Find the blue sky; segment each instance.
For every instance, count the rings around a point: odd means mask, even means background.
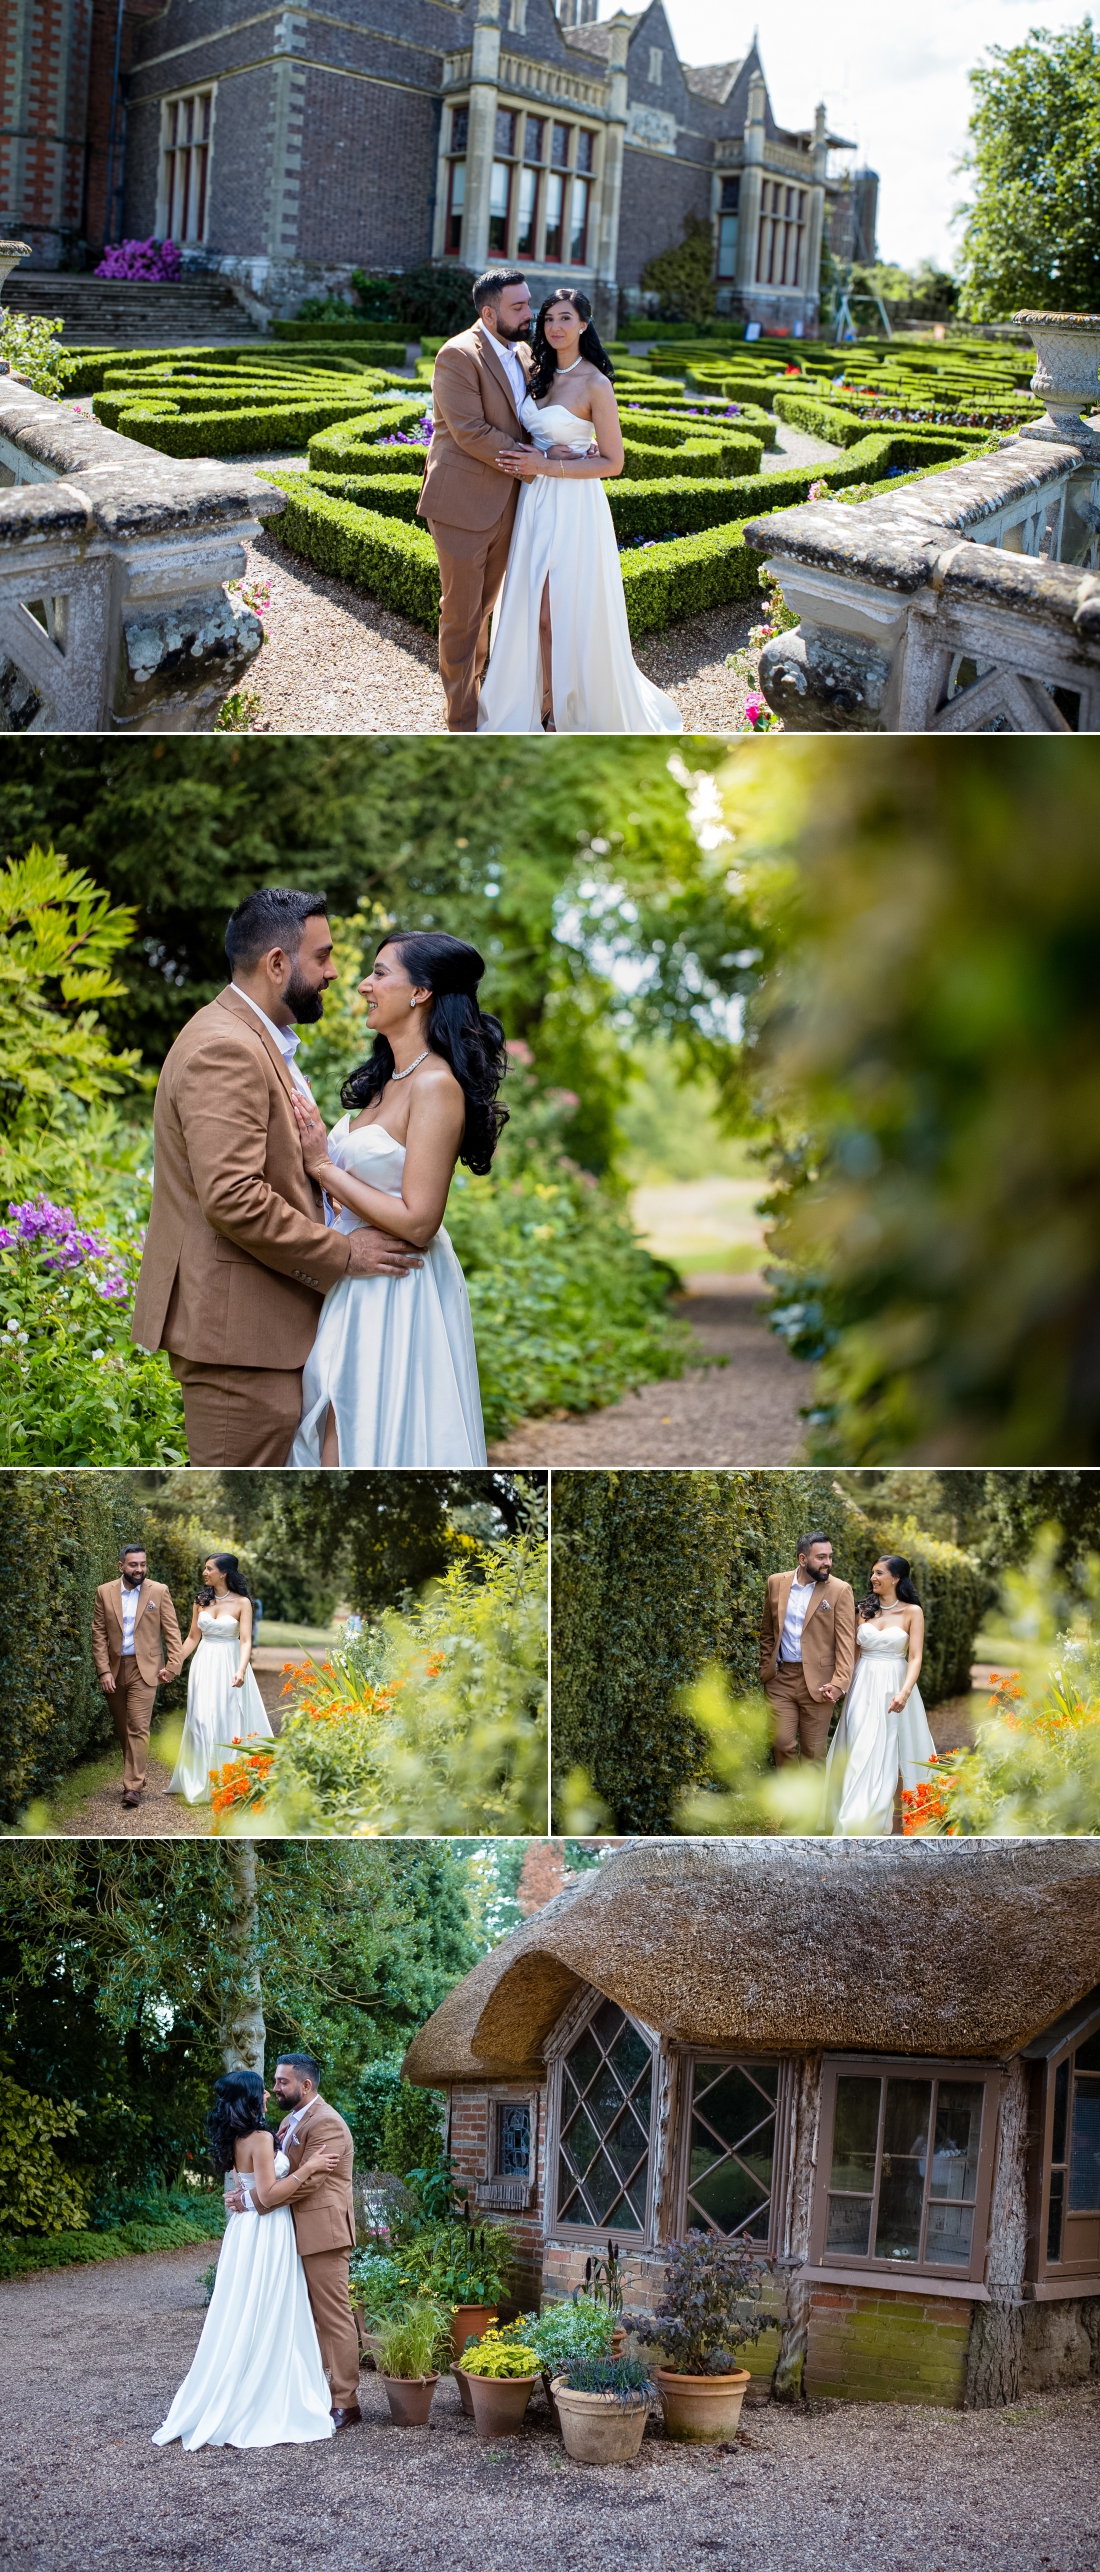
[[[923,7],[883,6],[883,0],[846,0],[842,8],[821,6],[821,0],[784,0],[784,6],[759,16],[759,45],[778,121],[798,128],[810,123],[817,98],[825,98],[833,130],[856,139],[860,157],[880,172],[879,246],[881,255],[910,267],[925,256],[950,266],[954,239],[949,220],[965,186],[953,167],[965,147],[971,96],[967,75],[991,45],[1019,43],[1032,25],[1056,28],[1079,23],[1090,12],[1086,6],[1043,7],[1034,0],[933,0]],[[757,20],[752,0],[664,0],[681,58],[697,63],[739,58],[748,48]],[[600,0],[599,17],[611,16],[619,0]]]

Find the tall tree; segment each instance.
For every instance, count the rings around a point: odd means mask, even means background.
[[[964,165],[973,173],[974,189],[962,239],[962,315],[975,320],[1003,320],[1017,307],[1092,312],[1100,302],[1100,49],[1089,16],[1057,32],[1035,28],[1015,47],[995,46],[970,76],[976,103],[970,121],[971,146]]]

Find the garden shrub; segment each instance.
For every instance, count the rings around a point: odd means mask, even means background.
[[[309,401],[297,396],[293,402],[254,402],[247,406],[179,414],[170,395],[122,408],[114,423],[123,435],[130,435],[160,452],[182,458],[242,453],[259,449],[304,447],[318,429],[362,411],[362,391],[358,386],[344,395],[322,394]],[[405,407],[395,415],[395,426],[410,415]],[[109,396],[97,395],[94,400],[101,405]],[[380,414],[380,428],[388,415]]]
[[[357,2158],[362,2168],[392,2174],[404,2180],[409,2172],[437,2161],[442,2151],[446,2094],[413,2086],[401,2078],[402,2053],[398,2052],[367,2063],[359,2075],[353,2099],[344,2101],[344,2110],[354,2135]]]
[[[371,595],[433,632],[438,624],[440,596],[438,563],[432,538],[422,522],[406,526],[398,518],[367,511],[316,488],[305,476],[267,467],[267,478],[288,494],[288,507],[271,528],[281,545],[315,563],[320,569],[367,589]]]
[[[399,1833],[534,1833],[546,1827],[546,1545],[532,1519],[507,1546],[477,1545],[425,1591],[417,1605],[385,1612],[361,1639],[345,1644],[322,1665],[290,1679],[297,1692],[278,1739],[260,1755],[243,1752],[216,1772],[212,1796],[215,1830],[370,1837]]]
[[[759,1688],[758,1633],[768,1574],[794,1566],[798,1534],[820,1527],[834,1543],[834,1571],[861,1593],[880,1550],[907,1553],[929,1622],[922,1690],[929,1705],[968,1687],[973,1644],[989,1594],[985,1576],[972,1557],[912,1530],[876,1529],[834,1489],[827,1475],[808,1470],[787,1472],[559,1474],[555,1479],[553,1616],[554,1760],[559,1781],[581,1768],[621,1830],[649,1834],[673,1828],[678,1799],[693,1785],[706,1785],[710,1773],[706,1738],[683,1705],[684,1694],[710,1665],[723,1668],[736,1695]]]
[[[31,2094],[6,2077],[0,2083],[3,2123],[0,2132],[0,2236],[79,2231],[87,2227],[88,2188],[79,2171],[67,2166],[53,2148],[58,2138],[74,2135],[85,2112],[72,2101]]]
[[[337,344],[346,337],[351,342],[371,343],[378,363],[395,368],[404,366],[407,341],[396,336],[392,324],[362,319],[347,306],[345,319],[338,320],[331,314],[323,320],[273,320],[271,332],[276,340],[298,344]]]
[[[81,1757],[114,1738],[110,1708],[96,1677],[91,1651],[92,1608],[98,1584],[117,1577],[119,1552],[125,1542],[146,1542],[150,1576],[168,1582],[183,1633],[189,1625],[194,1595],[194,1568],[188,1550],[135,1498],[126,1473],[97,1473],[94,1477],[66,1469],[46,1474],[4,1468],[0,1473],[0,1661],[4,1671],[4,1722],[0,1734],[0,1819],[10,1826],[33,1797],[48,1797]]]
[[[714,477],[725,479],[738,472],[754,474],[759,470],[763,442],[751,436],[678,436],[670,446],[659,437],[635,437],[632,420],[623,424],[624,470],[633,478],[654,478],[668,474],[693,478]]]
[[[220,2238],[224,2228],[224,2207],[220,2196],[205,2201],[197,2195],[195,2215],[172,2213],[159,2223],[134,2221],[108,2231],[75,2230],[42,2237],[0,2238],[0,2279],[32,2273],[204,2243]]]
[[[37,1465],[183,1463],[186,1457],[182,1401],[165,1354],[142,1350],[130,1337],[130,1316],[142,1249],[141,1237],[121,1230],[91,1232],[76,1223],[72,1211],[39,1197],[10,1208],[0,1231],[0,1459]]]

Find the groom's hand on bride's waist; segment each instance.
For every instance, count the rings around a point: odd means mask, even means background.
[[[413,1268],[423,1265],[422,1255],[412,1246],[372,1225],[364,1225],[355,1230],[349,1237],[350,1254],[348,1275],[403,1275]]]

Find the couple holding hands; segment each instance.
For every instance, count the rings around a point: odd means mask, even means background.
[[[868,1593],[856,1603],[850,1586],[832,1575],[832,1542],[819,1530],[799,1538],[796,1570],[773,1574],[767,1581],[760,1639],[760,1676],[774,1715],[774,1756],[780,1767],[800,1750],[804,1759],[825,1762],[825,1803],[833,1835],[891,1835],[898,1782],[908,1791],[927,1780],[936,1751],[917,1684],[922,1663],[925,1621],[906,1557],[885,1554],[873,1564]],[[844,1701],[831,1744],[828,1735],[834,1710]]]

